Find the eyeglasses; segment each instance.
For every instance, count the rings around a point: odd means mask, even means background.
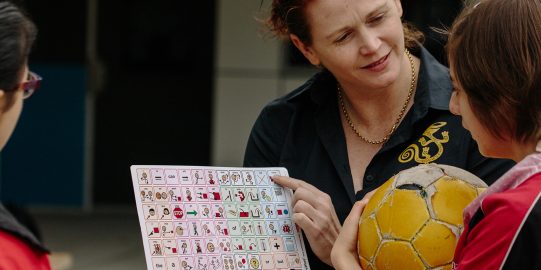
[[[39,89],[42,79],[42,77],[35,73],[29,70],[28,74],[27,81],[21,83],[17,89],[22,89],[23,91],[23,99],[26,99],[30,97],[35,91]]]

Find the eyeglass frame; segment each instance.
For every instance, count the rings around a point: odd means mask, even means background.
[[[41,82],[43,79],[41,76],[34,72],[30,71],[28,71],[27,81],[20,83],[16,89],[17,90],[23,89],[23,99],[27,99],[33,95],[35,91],[36,91],[40,88]]]

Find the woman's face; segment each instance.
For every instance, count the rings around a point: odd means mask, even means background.
[[[292,40],[313,65],[324,65],[342,84],[357,85],[362,85],[366,87],[377,88],[385,87],[393,83],[401,72],[402,64],[405,59],[404,52],[404,38],[403,27],[401,22],[402,8],[399,0],[317,0],[310,3],[306,9],[307,19],[311,29],[312,44],[306,46],[292,35]]]
[[[23,105],[23,91],[19,89],[17,91],[10,93],[14,96],[12,102],[8,97],[8,93],[4,90],[0,88],[0,151],[5,146],[15,128],[17,122],[21,113]],[[19,82],[23,82],[23,78],[28,78],[28,68],[25,66],[25,70]]]
[[[453,81],[453,86],[454,90],[451,97],[449,106],[450,110],[453,114],[461,116],[462,120],[462,124],[465,129],[469,130],[473,138],[477,143],[481,154],[486,157],[503,158],[510,158],[509,152],[510,146],[509,142],[495,137],[483,126],[472,110],[467,95],[454,76],[453,68],[451,66],[451,77]]]

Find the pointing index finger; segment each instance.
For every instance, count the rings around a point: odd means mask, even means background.
[[[302,181],[289,177],[285,176],[281,176],[276,175],[271,177],[271,179],[276,183],[282,186],[290,188],[293,190],[295,190],[302,185]]]

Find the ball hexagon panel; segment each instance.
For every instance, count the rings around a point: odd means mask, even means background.
[[[387,242],[382,242],[381,246],[375,258],[375,263],[376,269],[399,269],[418,270],[425,269],[425,266],[421,260],[417,255],[415,251],[409,242],[403,241],[385,241]]]
[[[384,238],[389,238],[405,240],[411,240],[423,225],[430,217],[426,205],[425,200],[420,196],[418,191],[414,190],[405,190],[395,189],[385,200],[376,214],[376,219],[380,229],[380,231]]]
[[[419,232],[415,239],[412,242],[413,246],[418,252],[421,258],[431,267],[443,266],[452,262],[455,247],[457,239],[457,234],[450,228],[447,225],[430,220]]]
[[[358,249],[363,252],[360,253],[361,257],[368,259],[366,260],[371,260],[375,254],[380,243],[382,239],[381,238],[377,224],[375,218],[368,218],[360,225],[362,229],[359,230],[359,235],[358,237],[363,239],[363,241],[359,242],[359,246],[360,245]]]
[[[437,191],[432,198],[432,205],[435,214],[435,218],[457,226],[463,227],[462,212],[467,205],[477,197],[477,191],[475,187],[462,180],[446,176],[433,183],[437,190]]]

